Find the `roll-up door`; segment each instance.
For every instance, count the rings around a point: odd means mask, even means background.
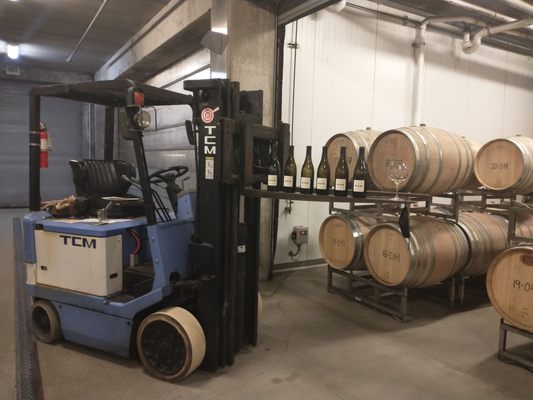
[[[13,206],[28,206],[28,120],[29,90],[37,84],[31,82],[0,79],[0,207]],[[75,192],[68,163],[69,159],[81,159],[82,149],[82,103],[73,101],[42,97],[41,102],[41,120],[47,125],[52,141],[53,148],[49,153],[49,169],[41,169],[41,199],[46,200],[62,198]]]

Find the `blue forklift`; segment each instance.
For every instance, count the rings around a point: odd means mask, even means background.
[[[232,364],[239,349],[257,343],[259,197],[244,196],[246,182],[254,171],[254,154],[262,152],[254,147],[254,138],[268,140],[279,137],[281,131],[261,127],[262,91],[240,92],[238,83],[225,79],[185,81],[184,88],[193,94],[186,95],[129,80],[121,80],[38,86],[30,91],[29,178],[29,213],[23,218],[24,252],[27,277],[26,288],[33,301],[31,313],[34,336],[42,342],[52,343],[61,339],[125,357],[138,356],[148,373],[161,380],[181,380],[199,367],[209,371]],[[40,194],[40,145],[41,132],[40,99],[44,96],[97,104],[105,107],[105,144],[103,160],[70,160],[76,194],[67,210],[44,209]],[[196,149],[196,192],[181,192],[176,180],[187,173],[187,167],[177,166],[149,173],[143,143],[143,132],[151,123],[146,107],[177,106],[192,107],[192,120],[184,122],[189,142]],[[116,132],[133,145],[135,164],[113,158]],[[166,186],[170,206],[165,205],[155,186]],[[138,188],[138,196],[131,194],[131,186]]]

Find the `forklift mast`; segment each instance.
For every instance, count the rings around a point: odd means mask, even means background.
[[[185,81],[184,88],[193,92],[193,124],[197,129],[197,184],[198,206],[196,235],[190,246],[191,268],[197,277],[209,277],[200,288],[197,315],[205,331],[207,349],[203,367],[208,370],[214,370],[219,367],[233,364],[235,355],[243,343],[257,344],[257,292],[258,286],[257,255],[258,209],[250,213],[250,208],[257,207],[257,202],[247,208],[244,215],[240,215],[239,157],[240,139],[238,128],[240,108],[239,83],[215,79],[211,80]],[[238,221],[247,222],[250,234],[248,239],[245,224]]]

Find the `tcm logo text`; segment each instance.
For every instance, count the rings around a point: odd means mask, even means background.
[[[72,236],[66,235],[59,235],[63,240],[63,244],[65,245],[69,245],[77,247],[90,248],[96,249],[96,239],[89,239],[81,237]]]
[[[216,155],[216,138],[213,132],[214,129],[216,129],[216,126],[204,126],[207,130],[207,134],[204,138],[204,154],[209,155]]]

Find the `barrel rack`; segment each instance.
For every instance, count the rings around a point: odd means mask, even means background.
[[[352,270],[342,271],[328,266],[327,275],[327,288],[329,293],[336,294],[369,307],[377,311],[385,313],[402,322],[408,322],[411,318],[408,312],[408,304],[409,294],[415,291],[425,297],[435,299],[438,303],[445,299],[449,308],[453,309],[458,302],[462,306],[464,299],[464,291],[465,277],[461,275],[453,276],[437,286],[443,289],[437,292],[433,290],[436,287],[424,288],[390,287],[382,285],[373,278],[368,271],[361,270],[357,271]],[[348,289],[334,285],[334,276],[340,276],[347,279]],[[446,291],[446,295],[441,294],[443,290]]]
[[[498,353],[498,359],[503,362],[516,364],[528,369],[533,372],[533,359],[510,351],[507,347],[507,340],[509,332],[525,338],[530,339],[533,343],[533,333],[516,327],[505,322],[503,318],[500,321]],[[516,233],[516,215],[521,213],[533,215],[533,209],[530,204],[521,204],[514,201],[512,205],[509,209],[509,222],[508,241],[511,246],[514,246],[520,244],[533,244],[533,237],[518,236]]]
[[[246,188],[243,193],[248,196],[299,201],[329,202],[329,215],[339,212],[369,214],[376,215],[385,222],[397,222],[400,208],[405,204],[409,205],[410,213],[444,218],[457,222],[460,210],[489,211],[494,214],[509,215],[509,211],[516,198],[514,193],[499,193],[483,189],[471,190],[462,190],[436,196],[426,194],[399,192],[401,200],[393,200],[394,192],[369,191],[366,198],[341,197],[332,195],[324,195],[278,192],[270,192],[258,189]],[[455,275],[436,285],[426,288],[389,287],[377,282],[368,271],[349,269],[343,271],[327,265],[327,291],[336,294],[369,307],[377,311],[385,313],[403,322],[410,321],[408,307],[410,295],[420,296],[445,304],[451,309],[464,305],[466,282],[475,284],[480,280],[459,274]],[[335,284],[335,277],[345,281],[344,288]],[[340,202],[345,207],[340,207]]]
[[[533,341],[533,333],[518,328],[506,323],[502,318],[500,321],[500,331],[498,351],[498,358],[500,361],[517,364],[528,369],[533,372],[533,359],[528,358],[522,355],[509,351],[507,347],[507,343],[508,333],[510,332],[529,339]]]
[[[350,269],[342,271],[328,265],[327,276],[327,286],[328,292],[339,295],[389,315],[403,322],[411,320],[408,310],[408,306],[410,294],[433,300],[440,304],[444,303],[451,309],[464,305],[466,282],[476,285],[479,279],[457,274],[438,284],[427,288],[388,287],[376,281],[368,271],[361,271]],[[407,193],[400,193],[418,201],[411,205],[409,213],[445,218],[457,223],[460,210],[490,211],[495,214],[508,215],[511,206],[516,198],[515,193],[498,193],[480,189],[478,190],[462,190],[437,196]],[[375,212],[379,215],[392,210],[389,204],[375,204]],[[369,208],[364,208],[352,203],[348,212],[369,212]],[[346,287],[336,286],[334,277],[341,277],[348,281]],[[347,209],[337,208],[334,204],[330,204],[330,214],[337,212],[347,212]],[[391,221],[398,220],[395,216]]]

